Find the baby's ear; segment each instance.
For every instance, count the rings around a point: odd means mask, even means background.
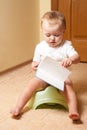
[[[42,27],[40,27],[40,31],[42,31]]]
[[[66,29],[64,27],[63,32],[64,34],[66,30]]]

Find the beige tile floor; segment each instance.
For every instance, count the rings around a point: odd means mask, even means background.
[[[0,130],[86,130],[87,128],[87,63],[81,63],[77,65],[73,65],[71,70],[72,72],[72,73],[71,77],[74,84],[75,91],[76,91],[79,103],[79,111],[80,109],[82,123],[78,124],[72,122],[68,117],[68,112],[63,110],[55,109],[45,109],[29,110],[25,112],[24,113],[21,117],[20,119],[13,119],[9,113],[10,109],[14,103],[15,103],[19,95],[24,88],[25,87],[27,86],[29,81],[34,75],[30,68],[30,64],[25,65],[12,70],[13,71],[9,71],[0,75]]]

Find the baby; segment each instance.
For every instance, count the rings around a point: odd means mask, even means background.
[[[60,61],[62,66],[67,68],[73,64],[75,64],[79,63],[80,59],[79,55],[78,54],[72,45],[71,41],[66,40],[64,39],[64,35],[66,28],[66,23],[64,15],[59,12],[55,11],[49,11],[44,14],[41,20],[41,26],[44,40],[37,44],[34,55],[32,64],[32,68],[35,72],[36,71],[39,64],[43,59],[46,56],[48,56],[58,61]],[[21,112],[21,111],[25,105],[27,103],[34,93],[34,92],[40,88],[44,88],[49,86],[49,84],[42,80],[36,77],[33,77],[29,82],[29,84],[24,90],[20,96],[15,106],[11,110],[11,114],[14,116],[18,116]],[[75,93],[73,89],[73,85],[71,80],[69,76],[68,78],[65,82],[65,86],[64,92],[61,92],[61,94],[63,94],[67,103],[69,110],[69,118],[71,118],[73,120],[79,120],[80,118],[80,116],[78,110],[78,106],[77,99]]]

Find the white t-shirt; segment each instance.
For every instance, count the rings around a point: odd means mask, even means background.
[[[74,54],[78,54],[77,53],[73,46],[72,45],[71,41],[66,40],[63,45],[56,47],[52,48],[54,47],[49,46],[48,42],[47,44],[46,41],[43,41],[38,44],[37,45],[35,49],[35,51],[33,61],[38,61],[39,62],[46,56],[48,56],[58,61],[61,61],[65,58],[73,56]]]

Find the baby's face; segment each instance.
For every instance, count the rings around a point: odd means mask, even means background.
[[[45,20],[42,25],[42,29],[44,40],[52,47],[56,47],[60,45],[62,43],[64,34],[64,29],[59,27],[61,26],[57,23],[50,23],[46,20]]]

